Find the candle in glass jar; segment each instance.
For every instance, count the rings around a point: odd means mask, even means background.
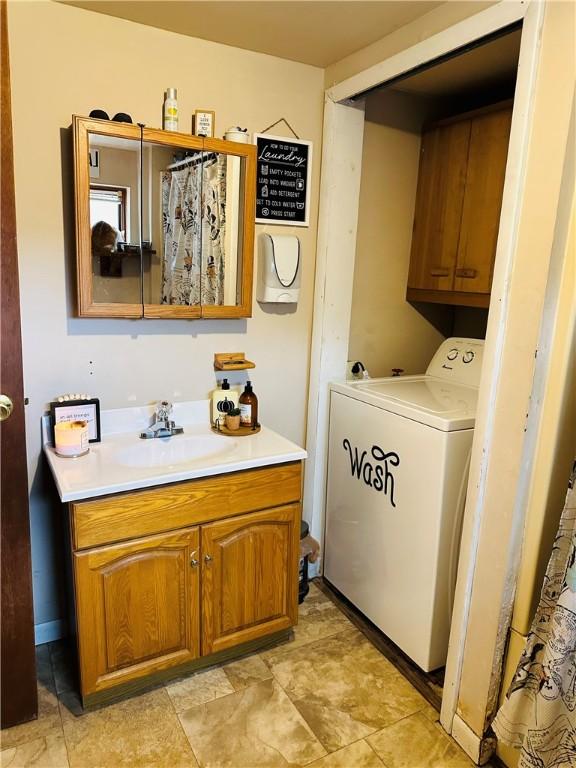
[[[55,425],[54,429],[56,454],[66,457],[76,457],[87,453],[89,449],[89,442],[88,425],[87,421],[77,420],[78,421],[60,422]]]

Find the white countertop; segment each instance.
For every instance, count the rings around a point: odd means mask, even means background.
[[[218,435],[211,431],[209,420],[209,400],[186,403],[175,403],[172,417],[178,426],[184,426],[184,434],[168,438],[140,439],[139,435],[151,422],[154,406],[101,411],[101,443],[90,443],[90,453],[76,458],[65,458],[57,455],[51,443],[49,416],[43,416],[44,449],[62,501],[67,502],[208,476],[305,459],[306,451],[294,443],[265,427],[253,435],[237,437]]]

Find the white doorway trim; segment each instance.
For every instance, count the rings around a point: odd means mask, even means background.
[[[334,102],[342,102],[449,53],[523,19],[529,4],[521,0],[507,0],[466,19],[387,59],[349,78],[327,90],[328,97]]]
[[[530,3],[524,18],[503,198],[485,351],[488,364],[483,369],[479,395],[479,412],[483,402],[485,418],[478,418],[472,461],[476,458],[476,467],[471,466],[465,517],[468,534],[463,533],[460,562],[442,704],[441,721],[445,729],[453,735],[473,760],[478,762],[486,756],[484,751],[493,749],[493,744],[483,745],[483,734],[477,734],[465,719],[457,712],[472,598],[486,497],[487,477],[494,437],[495,403],[499,392],[505,348],[509,341],[510,292],[523,196],[530,133],[533,116],[535,86],[537,74],[545,3]],[[509,569],[510,563],[495,562],[492,566]],[[517,510],[517,517],[522,516],[517,525],[522,526],[523,510]],[[491,648],[485,648],[490,655],[490,673],[493,662]],[[535,337],[532,349],[536,349],[537,341]],[[515,584],[515,573],[510,584]],[[488,709],[488,698],[484,705]]]
[[[328,423],[328,381],[343,377],[348,351],[348,340],[352,298],[364,127],[364,104],[348,105],[336,103],[327,95],[325,102],[322,167],[316,265],[313,331],[312,338],[307,430],[307,446],[308,456],[304,487],[304,514],[310,523],[312,535],[322,541],[324,524],[323,515],[324,506]]]
[[[500,333],[494,333],[486,343],[482,391],[486,400],[497,387],[506,329],[507,298],[509,291],[527,153],[527,138],[532,120],[532,104],[539,52],[539,42],[544,12],[544,3],[515,1],[499,3],[344,81],[326,92],[324,138],[311,362],[311,379],[308,409],[308,458],[304,490],[304,510],[314,535],[323,539],[328,425],[328,382],[345,376],[352,301],[352,291],[358,212],[358,194],[362,164],[363,106],[346,101],[363,92],[519,21],[524,20],[521,53],[521,65],[518,75],[503,208],[507,213],[500,230],[491,312],[496,308]],[[472,518],[472,535],[459,577],[465,584],[463,601],[455,607],[454,622],[458,629],[451,646],[442,711],[442,724],[451,733],[457,705],[472,582],[476,562],[475,557],[483,509],[481,491],[475,506],[466,510],[466,516]],[[474,474],[480,478],[480,484],[486,480],[485,462],[492,434],[489,423],[474,436],[483,443]],[[480,749],[480,738],[477,745],[464,745],[469,753]]]

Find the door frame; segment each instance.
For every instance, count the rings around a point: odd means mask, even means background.
[[[475,761],[480,758],[484,732],[457,713],[470,615],[473,584],[481,545],[486,499],[490,487],[502,480],[488,458],[496,435],[494,400],[501,396],[503,363],[512,357],[514,325],[510,321],[524,297],[514,297],[511,290],[525,184],[545,7],[545,3],[516,1],[499,3],[357,74],[326,91],[319,221],[307,433],[308,458],[304,488],[304,513],[315,537],[323,539],[329,417],[329,381],[345,377],[350,323],[364,124],[364,104],[350,100],[374,87],[522,20],[523,26],[519,64],[489,320],[479,398],[479,418],[475,432],[458,581],[441,716],[441,722]],[[488,689],[500,671],[494,668],[493,647],[486,648],[486,691],[481,691],[478,706],[486,712],[489,707]],[[493,564],[515,582],[515,570],[502,553],[501,562]],[[527,339],[525,359],[535,356],[539,324],[536,320],[534,338]],[[512,504],[516,529],[523,524],[523,509]],[[515,466],[511,493],[513,498],[520,468]],[[501,627],[491,627],[496,637]]]

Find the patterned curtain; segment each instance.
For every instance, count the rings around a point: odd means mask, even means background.
[[[549,562],[538,608],[524,649],[504,703],[491,726],[500,740],[521,749],[518,768],[574,768],[576,764],[576,493],[573,473],[552,554]]]
[[[203,164],[202,225],[202,304],[222,305],[224,301],[225,247],[226,217],[226,179],[227,171],[226,156],[219,154],[215,160]]]
[[[191,163],[183,168],[162,172],[162,207],[164,243],[162,265],[162,292],[161,303],[177,305],[223,304],[225,261],[224,244],[225,230],[226,182],[226,156],[220,155],[204,162]]]
[[[195,305],[200,304],[201,236],[201,195],[202,173],[200,164],[191,164],[180,169],[162,172],[162,218],[164,241],[162,268],[162,304]]]

